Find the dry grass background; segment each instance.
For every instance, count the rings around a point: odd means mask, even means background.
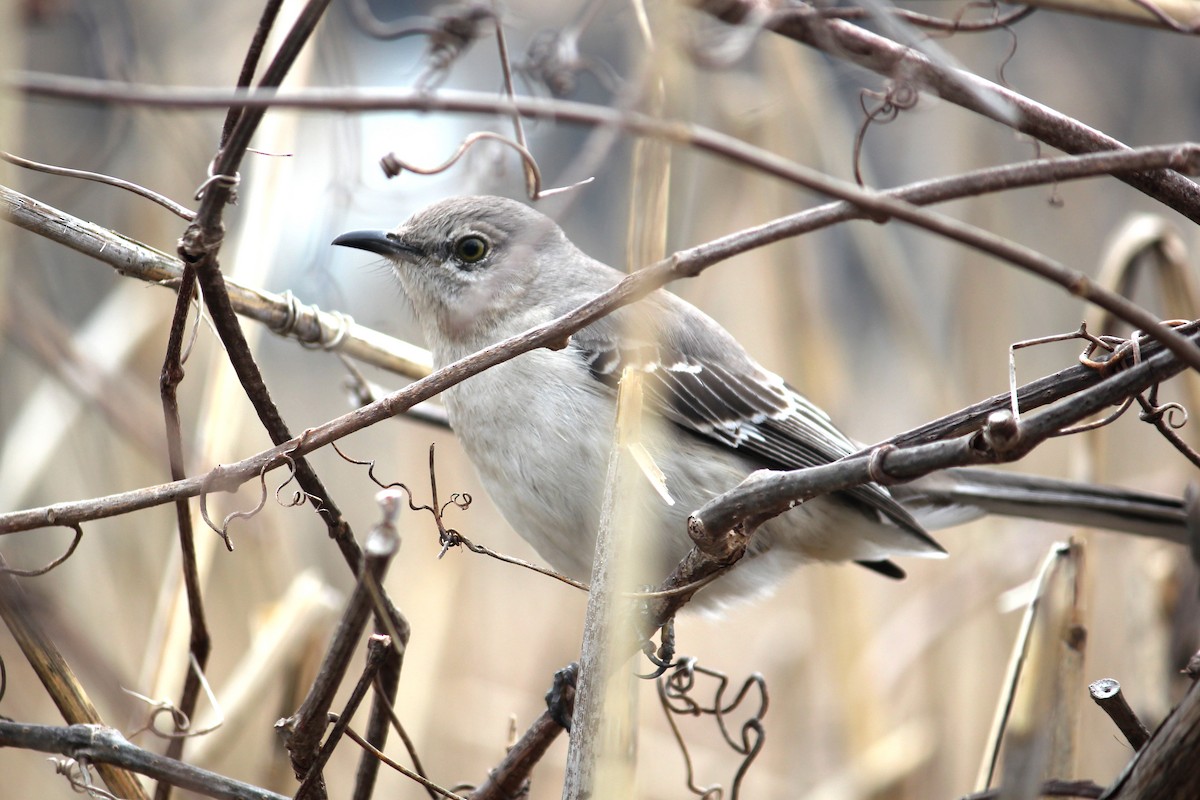
[[[766,748],[747,776],[745,798],[952,798],[972,788],[1020,615],[1001,608],[1004,594],[1030,580],[1051,544],[1073,534],[1086,543],[1086,680],[1120,678],[1137,710],[1156,724],[1179,689],[1174,675],[1196,643],[1195,584],[1182,549],[1123,536],[1017,521],[986,520],[939,534],[950,560],[907,564],[909,580],[896,584],[855,568],[810,568],[792,576],[771,599],[730,610],[721,620],[686,615],[678,624],[680,650],[737,681],[761,671],[770,689]],[[857,439],[874,441],[1005,389],[1009,343],[1075,328],[1087,312],[1076,299],[979,254],[901,226],[858,223],[800,238],[724,264],[675,289],[722,322],[765,364],[791,379]],[[120,278],[108,268],[8,225],[0,229],[0,512],[124,490],[167,480],[156,386],[174,295]],[[293,157],[251,157],[221,263],[229,276],[353,314],[358,322],[413,340],[416,329],[385,270],[327,245],[341,231],[392,224],[438,196],[482,192],[521,195],[520,170],[509,153],[479,153],[437,177],[384,181],[374,163],[388,149],[424,165],[443,160],[465,133],[496,120],[407,114],[351,115],[273,112],[254,146]],[[389,591],[414,626],[396,706],[435,781],[476,783],[539,711],[552,671],[578,656],[584,597],[573,589],[484,558],[453,551],[441,559],[429,518],[406,513]],[[227,717],[223,728],[188,747],[189,761],[289,794],[296,784],[270,725],[294,710],[352,579],[310,509],[268,505],[264,513],[232,525],[233,553],[202,529],[207,603],[215,643],[209,674]],[[120,689],[173,698],[181,686],[186,628],[180,615],[174,519],[166,508],[88,524],[77,554],[48,576],[22,581],[107,721],[128,732],[142,726],[147,709]],[[668,115],[708,124],[838,176],[849,177],[860,87],[879,89],[881,79],[768,34],[729,69],[700,69],[681,54],[697,20],[677,10],[655,17]],[[1194,38],[1042,11],[1014,28],[1019,46],[1004,75],[1015,89],[1133,145],[1188,140],[1200,123]],[[4,66],[177,85],[231,85],[258,12],[256,4],[111,1],[10,6]],[[4,98],[5,148],[34,159],[119,175],[185,201],[203,178],[223,116],[28,100]],[[1115,234],[1135,213],[1157,213],[1181,231],[1196,263],[1196,229],[1125,185],[1100,179],[956,202],[950,212],[1095,275]],[[867,133],[863,167],[871,184],[890,185],[1033,157],[1033,144],[950,104],[923,97],[917,108]],[[672,152],[668,249],[687,246],[815,204],[817,198],[731,164],[678,148]],[[401,419],[349,437],[344,449],[427,496],[426,448],[437,442],[441,491],[471,491],[476,503],[448,521],[472,539],[522,557],[537,558],[498,516],[449,432]],[[1191,476],[1188,466],[1148,428],[1129,419],[1095,435],[1051,442],[1017,468],[1179,494]],[[202,328],[181,389],[189,469],[196,473],[268,446],[211,333]],[[337,4],[287,85],[409,85],[419,72],[421,41],[369,41]],[[334,355],[301,349],[247,322],[271,391],[294,431],[347,411],[342,369]],[[2,183],[170,253],[184,226],[162,210],[112,189],[0,167]],[[625,264],[631,143],[620,140],[561,222],[582,249],[613,264]],[[686,797],[681,761],[647,684],[642,691],[639,797]],[[1101,711],[1080,702],[1076,775],[1106,783],[1131,755]],[[363,470],[322,452],[313,461],[361,538],[376,519],[373,488]],[[58,716],[6,632],[0,639],[9,685],[0,714],[53,725]],[[616,2],[589,28],[582,45],[628,76],[640,56],[630,7]],[[13,798],[65,796],[69,790],[40,755],[0,749],[0,795]],[[589,131],[541,122],[531,128],[531,147],[552,184],[572,165]],[[947,57],[990,79],[1013,42],[1005,31],[940,39]],[[519,53],[534,31],[574,20],[575,4],[509,3],[511,47]],[[688,726],[700,781],[728,783],[737,762],[706,724]],[[61,552],[67,533],[35,530],[0,542],[8,562],[33,567]],[[495,47],[485,39],[449,74],[448,87],[498,89]],[[1022,352],[1018,374],[1027,380],[1073,362],[1073,343]],[[558,797],[565,736],[534,775],[533,798]],[[348,796],[356,754],[344,746],[330,768],[331,797]],[[408,780],[387,775],[377,797],[422,797]],[[210,502],[221,513],[254,505],[250,487]],[[578,98],[605,103],[608,90],[585,76]],[[48,356],[34,346],[58,331],[71,349]],[[953,14],[957,4],[921,3],[922,10]]]

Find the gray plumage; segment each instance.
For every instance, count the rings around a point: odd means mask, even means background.
[[[649,490],[635,500],[653,541],[635,579],[657,584],[692,546],[685,529],[688,514],[759,468],[790,469],[827,463],[859,449],[820,409],[758,363],[715,321],[678,297],[660,290],[640,302],[639,337],[629,334],[632,309],[621,309],[577,332],[563,350],[534,350],[468,379],[442,395],[449,419],[486,489],[511,525],[557,570],[582,581],[589,577],[606,466],[613,434],[617,380],[627,365],[642,370],[646,408],[665,422],[648,430],[646,443],[676,503],[669,505]],[[437,202],[392,231],[359,231],[334,241],[389,257],[439,367],[559,316],[614,285],[624,275],[580,252],[552,220],[520,203],[496,197],[464,197]],[[754,536],[748,558],[696,598],[710,605],[769,590],[792,567],[810,561],[857,561],[894,577],[904,574],[888,560],[898,556],[943,556],[944,551],[887,489],[872,484],[810,501],[765,524]]]

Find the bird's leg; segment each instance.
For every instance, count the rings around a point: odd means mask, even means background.
[[[638,674],[638,677],[649,680],[654,680],[658,678],[674,665],[675,649],[674,618],[670,617],[660,628],[660,644],[656,650],[652,638],[643,638],[642,651],[655,668],[650,674]]]

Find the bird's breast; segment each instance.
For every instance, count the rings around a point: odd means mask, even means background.
[[[479,374],[448,390],[443,397],[450,421],[485,488],[510,524],[558,570],[586,579],[589,573],[614,411],[613,404],[579,380],[578,368],[566,353],[535,350]]]

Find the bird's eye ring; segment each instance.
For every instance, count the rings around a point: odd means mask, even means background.
[[[473,264],[479,262],[489,253],[490,247],[489,242],[481,236],[472,234],[460,238],[454,242],[453,249],[454,256],[461,261],[468,264]]]

